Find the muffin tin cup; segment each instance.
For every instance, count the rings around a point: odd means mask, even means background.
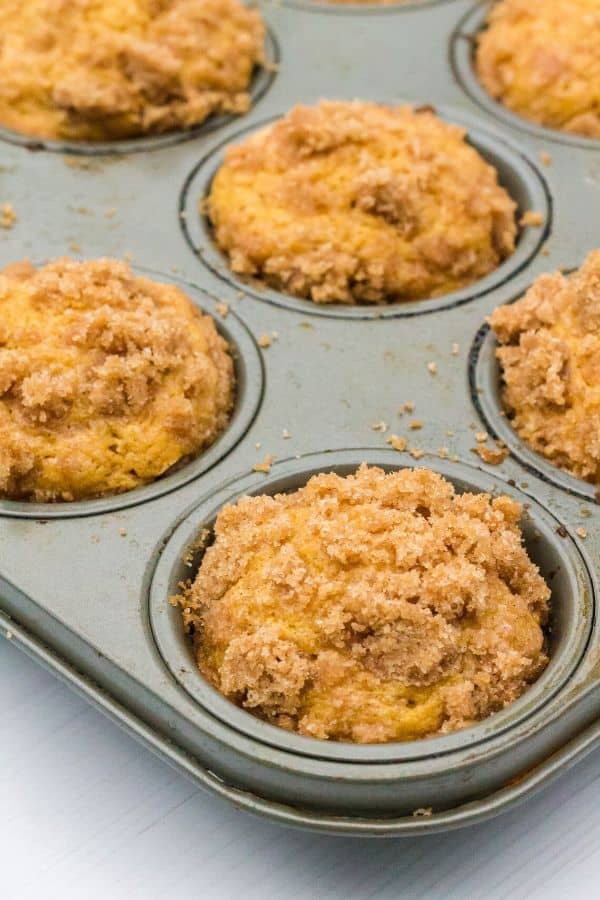
[[[571,540],[557,537],[558,522],[538,505],[510,486],[470,466],[445,461],[414,463],[415,467],[427,466],[450,480],[459,492],[506,494],[526,504],[522,525],[528,550],[553,591],[553,613],[550,644],[550,663],[537,681],[515,702],[477,725],[445,736],[402,743],[364,745],[311,739],[268,724],[231,702],[210,685],[197,670],[190,641],[185,637],[180,609],[169,603],[169,598],[178,593],[180,584],[195,576],[203,554],[196,552],[190,564],[190,557],[199,534],[206,530],[210,533],[220,509],[246,495],[283,493],[299,489],[312,476],[322,472],[335,472],[343,476],[354,472],[363,461],[390,471],[411,467],[393,450],[357,449],[312,454],[276,464],[268,476],[246,475],[229,483],[199,504],[173,532],[161,553],[150,591],[150,623],[160,652],[172,675],[205,711],[253,740],[292,754],[350,763],[399,763],[417,759],[432,759],[449,752],[469,750],[534,716],[555,693],[565,686],[581,658],[588,640],[592,618],[592,589],[585,565]]]
[[[243,128],[215,147],[196,165],[184,183],[180,199],[180,222],[186,241],[197,256],[215,275],[234,287],[259,300],[301,313],[332,318],[375,319],[417,316],[455,307],[481,297],[512,279],[531,262],[550,234],[552,222],[552,202],[545,180],[535,164],[521,151],[498,136],[481,129],[478,122],[450,109],[436,106],[435,111],[443,120],[467,128],[467,141],[499,172],[499,180],[518,205],[517,220],[526,210],[534,210],[543,216],[544,227],[525,227],[520,230],[515,251],[492,272],[465,288],[438,297],[413,301],[400,301],[387,304],[363,304],[319,303],[272,289],[256,280],[236,275],[230,268],[227,256],[216,244],[211,224],[207,216],[200,212],[201,203],[208,197],[213,179],[223,162],[227,147],[239,143],[281,117],[275,116],[256,124]]]
[[[235,447],[249,428],[260,406],[264,385],[264,373],[261,355],[254,339],[240,318],[231,311],[224,320],[217,312],[215,305],[217,301],[195,285],[186,283],[175,277],[137,266],[132,266],[133,273],[176,286],[186,293],[198,308],[211,316],[219,333],[227,342],[231,350],[236,382],[236,393],[233,411],[226,427],[208,447],[191,459],[183,460],[152,483],[124,492],[94,499],[65,502],[43,503],[0,499],[0,516],[45,520],[96,515],[115,511],[144,503],[176,489],[204,474]]]
[[[469,379],[473,402],[488,430],[495,438],[503,441],[513,456],[531,473],[573,495],[594,503],[598,502],[599,496],[598,488],[560,468],[527,445],[518,435],[505,411],[502,400],[502,377],[501,368],[496,357],[498,342],[491,328],[486,324],[478,331],[471,350],[469,364]]]
[[[524,126],[523,120],[484,107],[453,77],[451,59],[474,0],[448,0],[359,9],[293,6],[284,2],[262,8],[281,66],[258,105],[240,119],[214,120],[189,133],[93,146],[34,141],[13,135],[0,136],[3,201],[15,206],[15,226],[0,230],[0,262],[59,257],[78,242],[86,259],[130,253],[144,275],[178,283],[214,319],[223,336],[235,346],[240,388],[237,413],[221,438],[196,461],[144,488],[102,500],[51,505],[0,503],[0,631],[71,684],[128,731],[196,783],[242,808],[287,825],[329,833],[381,836],[423,834],[473,824],[525,800],[600,743],[600,627],[593,609],[600,584],[600,513],[585,485],[571,485],[555,470],[543,477],[544,460],[531,465],[488,394],[483,375],[484,354],[473,351],[470,390],[468,352],[476,331],[495,308],[522,293],[541,272],[578,264],[597,244],[597,203],[600,169],[589,143]],[[313,741],[269,727],[210,690],[194,667],[176,612],[165,600],[182,570],[179,557],[199,527],[242,492],[295,488],[314,470],[350,471],[361,459],[387,467],[428,465],[465,488],[505,492],[530,505],[525,523],[533,556],[539,561],[560,601],[551,643],[552,662],[534,685],[511,707],[462,732],[410,744],[360,746]],[[431,104],[467,129],[474,144],[494,163],[522,206],[544,214],[545,227],[524,229],[516,254],[490,276],[458,295],[382,307],[320,306],[232,279],[196,209],[226,146],[300,102],[316,102],[320,97]],[[503,436],[513,453],[495,468],[474,455],[479,429]],[[417,460],[389,449],[385,441],[395,432],[407,438]],[[397,415],[404,401],[413,401],[422,429],[410,430],[412,414]],[[190,244],[207,254],[204,263],[190,251],[177,213],[184,212]],[[268,454],[277,457],[269,476],[251,470]],[[63,161],[60,154],[91,154],[94,162]],[[222,320],[213,301],[227,302],[232,312]],[[162,272],[180,272],[181,282]]]
[[[201,123],[187,129],[179,129],[163,133],[109,141],[79,141],[64,139],[37,138],[0,125],[0,140],[22,147],[33,152],[43,151],[74,156],[122,156],[160,150],[207,135],[224,127],[236,119],[236,114],[211,114]],[[280,56],[276,38],[268,28],[265,35],[265,65],[256,67],[250,83],[249,90],[252,106],[256,105],[270,88],[276,74]]]
[[[541,125],[518,114],[489,94],[478,77],[475,65],[475,49],[477,36],[486,28],[488,15],[493,5],[493,0],[480,0],[463,18],[452,35],[451,44],[451,59],[455,77],[469,97],[483,109],[509,128],[521,130],[539,139],[560,143],[569,146],[599,151],[600,147],[600,140],[581,135],[573,134]]]

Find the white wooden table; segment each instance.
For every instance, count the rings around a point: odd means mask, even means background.
[[[467,900],[474,898],[595,898],[600,896],[600,755],[593,755],[538,797],[516,811],[477,828],[419,839],[372,841],[319,836],[282,829],[238,811],[199,790],[145,750],[5,640],[0,640],[0,851],[2,900],[107,900],[168,898],[172,900],[244,900],[352,898],[425,898]]]

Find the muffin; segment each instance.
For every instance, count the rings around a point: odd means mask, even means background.
[[[499,342],[497,353],[503,376],[503,400],[512,424],[522,439],[535,451],[579,478],[600,486],[600,250],[591,253],[581,268],[568,277],[559,272],[540,276],[522,299],[513,304],[496,308],[490,320]]]
[[[476,68],[483,85],[492,96],[518,115],[544,126],[600,139],[600,0],[549,0],[535,3],[530,0],[500,0],[491,7],[488,28],[480,34],[477,42]]]
[[[227,254],[233,273],[254,277],[277,289],[319,303],[380,303],[434,297],[464,287],[490,272],[515,249],[515,203],[498,183],[497,173],[465,139],[465,131],[441,121],[430,108],[393,107],[364,102],[321,102],[315,107],[295,106],[285,117],[229,149],[200,211],[208,213],[218,246]]]
[[[235,0],[4,0],[0,14],[0,125],[32,136],[73,140],[104,141],[189,128],[200,123],[213,113],[243,113],[251,106],[248,88],[255,66],[263,63],[264,26],[259,12]]]
[[[0,270],[0,497],[19,500],[70,501],[120,493],[150,482],[210,445],[227,424],[232,409],[234,390],[233,365],[226,342],[220,337],[211,318],[200,313],[187,296],[176,287],[133,276],[127,264],[107,259],[80,263],[61,258],[37,270],[27,262]]]
[[[353,475],[320,474],[292,494],[246,497],[222,510],[215,523],[214,541],[205,552],[195,580],[178,600],[201,674],[227,698],[267,722],[312,738],[367,743],[411,740],[443,734],[468,726],[515,700],[547,665],[543,627],[549,612],[549,589],[525,550],[519,524],[521,506],[506,496],[456,494],[450,482],[426,468],[389,473],[364,465]]]

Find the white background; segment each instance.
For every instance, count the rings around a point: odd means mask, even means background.
[[[153,898],[219,900],[322,898],[433,898],[441,900],[467,900],[483,898],[600,898],[600,753],[591,756],[545,792],[517,810],[476,828],[426,838],[379,841],[326,837],[279,828],[238,811],[218,799],[206,795],[153,756],[5,640],[0,640],[0,900],[76,900]]]

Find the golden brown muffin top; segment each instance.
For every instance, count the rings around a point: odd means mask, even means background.
[[[497,353],[504,381],[503,397],[513,425],[521,437],[537,452],[578,477],[600,485],[600,250],[590,254],[580,269],[568,277],[559,272],[540,276],[525,295],[515,303],[497,308],[489,319],[500,343]]]
[[[519,523],[521,507],[507,496],[456,494],[450,482],[426,469],[385,472],[364,465],[353,475],[322,474],[311,478],[305,486],[287,495],[246,497],[221,511],[194,583],[179,600],[202,674],[228,698],[268,722],[316,738],[370,743],[414,739],[454,731],[489,715],[517,698],[546,665],[542,627],[548,615],[549,590],[524,548]]]
[[[228,254],[233,272],[259,278],[276,288],[321,303],[376,303],[432,297],[458,289],[489,273],[515,249],[515,204],[498,182],[497,173],[465,139],[465,130],[441,121],[430,108],[393,107],[365,102],[322,101],[316,107],[296,106],[280,120],[226,151],[225,161],[213,181],[207,207],[218,245]]]
[[[216,112],[244,113],[250,106],[248,88],[254,67],[263,62],[264,27],[259,11],[247,8],[238,0],[3,0],[0,11],[0,123],[14,130],[41,137],[100,141],[164,132],[194,126]]]
[[[27,262],[11,266],[0,272],[0,497],[46,501],[79,499],[128,490],[157,478],[175,464],[211,443],[228,422],[233,398],[233,365],[225,342],[218,334],[211,318],[201,314],[183,292],[176,287],[134,276],[127,264],[107,259],[79,263],[61,258],[37,270]]]
[[[600,138],[600,0],[498,0],[491,8],[488,27],[478,38],[476,61],[478,73],[488,92],[514,112],[541,125],[591,137]]]

